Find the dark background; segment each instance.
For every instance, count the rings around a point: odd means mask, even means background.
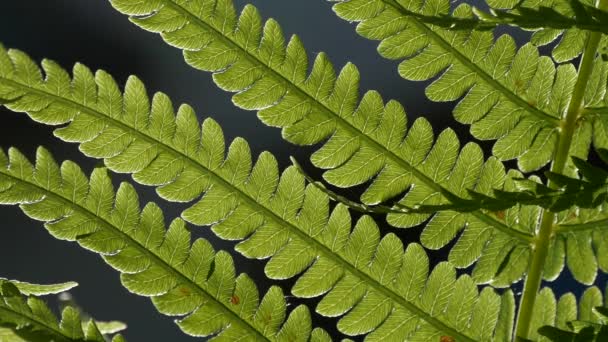
[[[158,35],[144,31],[131,24],[126,17],[114,10],[106,0],[19,0],[0,3],[0,41],[8,48],[16,48],[27,52],[38,62],[43,58],[53,59],[68,70],[78,61],[94,69],[105,69],[122,85],[128,76],[134,74],[141,78],[150,93],[162,91],[171,97],[175,106],[181,103],[190,103],[201,118],[212,117],[222,125],[228,142],[239,135],[248,140],[255,156],[264,150],[273,151],[283,169],[289,164],[289,155],[295,155],[307,169],[312,170],[307,157],[315,150],[311,148],[297,148],[282,141],[279,130],[266,127],[258,121],[254,113],[241,110],[232,105],[229,94],[218,90],[212,82],[210,74],[194,70],[185,64],[180,51],[165,44]],[[120,284],[118,275],[97,256],[80,248],[76,244],[55,240],[45,231],[40,223],[30,220],[16,206],[0,207],[0,277],[40,283],[77,281],[81,286],[71,291],[78,303],[99,320],[122,320],[130,326],[124,335],[131,341],[191,341],[195,340],[181,333],[172,320],[157,313],[148,299],[129,294]],[[361,70],[361,90],[377,89],[387,99],[396,99],[406,106],[410,121],[423,114],[431,121],[437,132],[448,126],[455,129],[463,141],[470,140],[466,127],[455,122],[449,113],[453,103],[440,104],[427,101],[424,95],[424,83],[407,82],[399,77],[396,71],[397,63],[382,59],[375,50],[376,43],[361,38],[354,32],[354,26],[337,18],[331,10],[331,4],[321,0],[252,0],[265,18],[274,17],[280,22],[287,37],[296,32],[306,45],[311,61],[318,52],[326,51],[338,69],[348,61],[354,62]],[[0,146],[4,149],[14,145],[33,160],[37,146],[42,145],[49,149],[59,161],[69,159],[77,161],[88,173],[97,162],[83,157],[75,145],[61,142],[52,136],[52,128],[35,123],[23,114],[16,114],[0,108]],[[238,272],[245,272],[253,276],[262,293],[271,285],[263,276],[263,262],[248,260],[233,253]],[[185,207],[160,201],[152,189],[139,186],[141,202],[155,201],[164,208],[167,221],[177,216]],[[194,234],[211,240],[217,248],[232,251],[233,244],[220,241],[205,227],[197,227]],[[314,315],[314,325],[325,327],[336,336],[335,321]],[[417,240],[420,229],[396,232],[405,240]],[[432,253],[433,260],[444,260],[448,247]],[[290,304],[307,303],[313,309],[315,301],[305,301],[289,297]],[[288,292],[294,281],[278,282]],[[576,284],[568,279],[560,293]],[[342,192],[356,199],[356,189]],[[246,2],[236,0],[238,9]],[[129,180],[124,176],[114,176],[118,180]],[[483,144],[487,153],[489,144]]]

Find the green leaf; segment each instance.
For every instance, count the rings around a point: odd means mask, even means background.
[[[591,237],[590,232],[579,232],[578,234],[570,233],[566,235],[566,241],[567,259],[568,266],[575,278],[581,283],[590,285],[594,282],[597,270],[597,262],[591,246]]]

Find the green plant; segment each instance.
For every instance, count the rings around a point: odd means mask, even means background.
[[[489,13],[464,4],[451,8],[448,1],[362,0],[337,1],[333,10],[344,20],[359,22],[356,31],[366,38],[381,41],[378,50],[386,58],[400,60],[399,74],[410,81],[434,80],[425,90],[429,100],[458,102],[452,113],[477,139],[493,141],[492,156],[485,159],[481,147],[472,141],[463,146],[449,127],[436,136],[424,117],[409,124],[403,107],[395,101],[384,101],[375,90],[360,95],[358,69],[350,62],[337,74],[326,54],[318,54],[310,71],[306,51],[296,35],[286,43],[280,27],[273,19],[263,23],[255,7],[247,4],[239,15],[230,0],[112,0],[112,5],[138,26],[160,34],[167,43],[183,50],[188,65],[211,73],[219,88],[232,92],[235,106],[255,111],[265,124],[281,128],[284,139],[296,145],[322,144],[311,156],[312,164],[326,170],[322,178],[337,189],[366,184],[360,200],[339,196],[320,184],[305,181],[305,172],[297,164],[280,172],[273,155],[264,151],[254,164],[247,142],[237,137],[226,151],[223,133],[217,123],[209,118],[200,124],[192,108],[183,104],[175,114],[170,98],[159,92],[150,101],[144,85],[135,77],[128,78],[123,92],[109,74],[76,64],[71,76],[56,63],[44,59],[41,68],[21,51],[0,49],[0,98],[5,107],[57,128],[54,134],[62,140],[77,143],[85,155],[102,160],[109,171],[130,174],[135,182],[156,187],[157,194],[167,201],[190,203],[166,231],[159,207],[150,203],[141,210],[134,187],[124,182],[116,193],[104,167],[97,168],[88,179],[73,162],[60,165],[41,147],[34,166],[14,148],[0,155],[0,203],[19,204],[27,215],[42,222],[56,238],[73,241],[97,253],[121,274],[122,283],[130,292],[150,297],[160,313],[182,316],[177,322],[184,332],[196,336],[215,335],[217,340],[329,340],[330,336],[319,328],[313,329],[308,308],[302,304],[287,314],[285,298],[279,287],[272,287],[260,302],[254,283],[245,275],[236,277],[231,257],[199,239],[192,244],[184,222],[207,227],[222,239],[240,241],[235,250],[248,258],[269,259],[264,271],[271,280],[297,278],[290,293],[299,298],[323,297],[314,311],[325,317],[340,317],[338,331],[370,340],[459,341],[579,339],[602,337],[602,291],[590,285],[578,301],[571,293],[557,299],[549,287],[540,288],[541,280],[554,281],[566,266],[580,284],[593,285],[599,270],[608,271],[608,234],[605,230],[605,171],[587,161],[592,147],[603,157],[608,144],[607,2],[488,0]],[[425,225],[419,242],[406,245],[393,233],[381,234],[374,216],[363,215],[353,224],[348,208],[381,215],[396,229]],[[494,27],[507,24],[534,31],[530,42],[518,48],[509,34],[494,38]],[[424,249],[441,249],[456,239],[446,262],[431,265]],[[525,278],[523,293],[518,303],[510,287]],[[551,57],[540,55],[537,47],[550,44]],[[518,170],[507,170],[503,162],[515,159]],[[591,322],[581,328],[574,320]],[[456,268],[473,271],[458,275]]]

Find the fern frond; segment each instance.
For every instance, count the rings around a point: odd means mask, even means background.
[[[319,167],[332,170],[325,173],[325,178],[334,185],[347,188],[377,177],[362,198],[363,203],[372,204],[381,202],[413,188],[402,205],[439,204],[454,196],[467,196],[466,189],[474,186],[483,187],[489,182],[501,186],[504,172],[499,162],[494,158],[484,164],[481,149],[473,143],[460,150],[459,142],[452,130],[445,130],[436,140],[428,122],[423,119],[415,120],[406,137],[407,118],[401,105],[394,101],[385,104],[377,92],[369,92],[358,102],[358,71],[354,65],[348,64],[337,78],[333,67],[324,54],[318,56],[309,76],[305,75],[308,63],[304,47],[295,35],[285,47],[280,27],[271,19],[264,26],[254,6],[246,6],[238,19],[231,1],[210,2],[198,1],[182,2],[169,0],[145,5],[129,0],[113,1],[118,10],[134,16],[131,20],[145,29],[160,32],[167,42],[185,50],[186,61],[197,69],[214,71],[214,79],[221,88],[238,93],[233,98],[233,103],[243,108],[260,110],[258,116],[269,125],[283,127],[283,137],[297,144],[312,144],[330,138],[323,148],[313,154],[312,161]],[[435,240],[427,247],[438,248],[447,244],[467,222],[485,232],[481,243],[473,249],[477,254],[457,261],[457,265],[465,267],[477,260],[487,242],[494,237],[514,242],[510,246],[527,246],[531,237],[528,229],[513,229],[491,214],[477,211],[457,220],[441,234],[441,240]],[[398,227],[411,227],[425,221],[430,215],[414,215],[409,217],[389,217],[390,223]],[[196,45],[192,40],[193,32],[198,32]],[[496,274],[491,274],[482,280],[489,281]]]
[[[82,247],[100,254],[106,262],[121,273],[121,282],[130,292],[151,298],[158,311],[169,316],[185,316],[176,322],[184,332],[193,336],[216,335],[215,340],[283,341],[293,339],[300,341],[324,341],[326,334],[320,330],[312,332],[309,310],[304,306],[297,306],[286,319],[286,303],[281,289],[275,286],[270,289],[261,301],[255,284],[245,273],[236,277],[233,261],[229,254],[221,251],[216,253],[206,240],[198,239],[191,246],[189,233],[182,219],[175,219],[166,231],[161,209],[151,202],[141,210],[136,192],[130,184],[123,182],[116,193],[104,168],[94,169],[90,181],[74,163],[66,162],[59,167],[45,149],[39,147],[35,166],[31,165],[23,155],[14,149],[9,149],[9,157],[0,152],[0,204],[18,204],[29,217],[45,222],[45,226],[53,236],[59,239],[78,242]]]
[[[347,335],[360,335],[370,332],[371,340],[392,334],[415,337],[449,335],[462,341],[508,334],[511,330],[514,308],[511,291],[506,293],[503,300],[488,287],[479,294],[475,284],[468,275],[456,279],[455,268],[444,262],[428,275],[428,259],[422,247],[412,244],[404,253],[402,244],[393,233],[380,239],[379,229],[369,217],[362,217],[351,232],[351,219],[346,207],[339,205],[330,212],[328,196],[311,185],[305,186],[304,178],[291,166],[280,177],[274,156],[264,152],[253,166],[247,142],[237,138],[231,145],[224,160],[224,139],[220,127],[210,119],[204,121],[201,128],[191,108],[183,105],[175,116],[169,99],[163,94],[156,94],[150,108],[144,86],[134,76],[128,80],[123,98],[112,78],[101,70],[95,77],[82,65],[76,65],[71,86],[65,72],[50,61],[43,62],[47,76],[45,83],[40,79],[29,83],[22,72],[24,64],[36,67],[24,54],[13,50],[11,54],[17,66],[10,77],[2,76],[3,94],[15,99],[7,107],[27,112],[33,119],[50,124],[71,123],[55,131],[62,139],[81,142],[80,149],[88,155],[103,159],[111,170],[130,173],[139,183],[158,186],[157,191],[166,200],[188,202],[203,197],[181,213],[185,219],[197,225],[212,225],[212,230],[223,239],[244,240],[236,246],[237,251],[249,258],[271,258],[264,271],[271,279],[288,279],[302,273],[291,292],[298,297],[316,297],[325,295],[316,311],[326,316],[344,316],[337,327]],[[492,278],[494,255],[484,270]],[[515,244],[516,239],[505,237],[500,241]],[[504,314],[498,316],[501,306]]]
[[[604,339],[594,339],[599,331],[593,331],[597,328],[604,322],[604,316],[597,311],[603,312],[607,305],[600,289],[594,286],[587,289],[580,298],[578,304],[575,296],[571,293],[567,293],[563,295],[557,300],[553,292],[548,288],[543,288],[538,295],[538,304],[534,308],[533,319],[531,327],[531,334],[527,337],[534,341],[603,341]],[[592,337],[584,340],[583,336]],[[591,326],[590,329],[582,330]]]
[[[0,341],[14,342],[25,341],[81,342],[83,341],[106,342],[104,336],[107,332],[101,331],[95,321],[91,320],[83,321],[77,309],[68,306],[62,311],[60,321],[40,297],[38,296],[62,292],[72,288],[78,284],[72,282],[62,284],[40,285],[0,279]]]
[[[537,49],[528,43],[518,50],[514,41],[509,35],[503,35],[494,42],[493,31],[454,31],[426,24],[407,13],[412,12],[436,15],[442,14],[447,15],[450,9],[449,0],[429,0],[424,3],[420,2],[385,0],[349,0],[334,5],[334,11],[343,19],[359,22],[357,32],[367,38],[381,41],[378,49],[381,55],[390,59],[404,60],[399,67],[400,76],[410,80],[425,80],[438,77],[426,90],[427,97],[434,101],[452,101],[462,98],[454,110],[457,121],[471,125],[471,132],[477,139],[488,140],[497,139],[493,153],[502,160],[517,159],[521,170],[526,172],[536,170],[548,162],[552,154],[558,120],[562,116],[574,85],[576,71],[572,65],[563,65],[556,68],[549,57],[540,57]],[[464,4],[457,7],[451,15],[466,18],[472,15],[469,6]]]
[[[365,213],[396,214],[427,213],[434,213],[440,211],[453,211],[464,213],[482,209],[492,211],[499,211],[508,209],[518,205],[535,205],[556,212],[564,211],[575,206],[579,208],[596,208],[608,200],[608,195],[605,188],[608,175],[606,171],[595,167],[580,159],[576,158],[576,162],[589,167],[591,171],[600,172],[596,180],[592,181],[560,175],[549,171],[545,173],[548,179],[559,184],[559,188],[554,189],[531,179],[519,178],[514,179],[517,183],[517,191],[506,191],[493,189],[493,197],[478,193],[472,190],[467,190],[473,199],[453,199],[451,203],[435,205],[418,205],[414,207],[405,206],[398,203],[391,207],[383,205],[371,205],[355,202],[328,189],[322,182],[316,181],[309,176],[305,172],[295,159],[291,158],[294,165],[303,176],[325,193],[333,200],[343,204],[353,210]]]

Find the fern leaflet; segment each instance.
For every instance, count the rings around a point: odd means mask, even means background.
[[[81,142],[80,149],[88,155],[103,159],[110,170],[132,173],[135,180],[143,184],[158,186],[157,191],[166,200],[188,202],[205,195],[181,214],[186,220],[197,225],[211,225],[216,235],[228,240],[244,240],[236,246],[237,251],[249,258],[271,258],[264,271],[272,279],[290,279],[303,271],[291,292],[298,297],[316,297],[325,295],[316,311],[326,316],[344,316],[337,325],[344,334],[358,335],[370,332],[369,339],[380,339],[390,334],[401,336],[439,336],[446,333],[463,341],[510,334],[514,310],[511,292],[506,292],[504,301],[489,288],[480,293],[469,276],[457,278],[452,266],[443,262],[428,275],[428,259],[422,247],[412,244],[404,253],[402,244],[393,233],[381,239],[378,228],[370,217],[362,217],[351,232],[351,219],[346,207],[340,205],[330,212],[328,196],[313,186],[306,186],[303,178],[293,166],[280,175],[272,154],[263,153],[253,167],[249,148],[245,141],[237,138],[231,145],[224,160],[224,136],[215,122],[207,118],[200,127],[191,108],[183,105],[175,116],[169,99],[161,93],[156,94],[150,108],[144,86],[134,76],[128,80],[123,98],[111,76],[101,71],[94,76],[82,65],[76,65],[71,86],[65,72],[52,62],[43,61],[47,80],[27,78],[40,73],[35,64],[21,52],[10,50],[15,63],[14,74],[2,76],[3,97],[14,100],[6,105],[13,110],[26,111],[33,119],[49,124],[71,123],[55,131],[62,139]],[[493,275],[494,263],[490,261],[483,272]],[[23,69],[36,72],[24,78]],[[460,290],[453,293],[452,284]],[[513,270],[509,270],[508,277],[513,277]],[[500,307],[504,314],[498,317]]]
[[[586,108],[584,114],[583,119],[591,123],[593,127],[593,136],[592,134],[593,144],[596,149],[608,148],[608,95],[607,91],[608,67],[608,41],[605,48],[606,59],[600,58],[596,59],[589,86],[585,94],[585,104]]]
[[[75,282],[69,282],[53,284],[36,284],[14,280],[4,279],[6,278],[0,278],[0,281],[4,282],[8,282],[15,286],[19,292],[23,295],[28,296],[41,296],[53,294],[58,294],[69,290],[79,285]]]
[[[45,222],[45,226],[53,236],[59,239],[78,242],[82,247],[100,254],[107,263],[121,273],[121,282],[130,292],[151,298],[158,311],[169,316],[186,316],[176,322],[185,333],[195,336],[215,335],[217,341],[251,340],[260,341],[284,341],[288,340],[309,341],[325,341],[329,339],[324,331],[311,329],[310,314],[305,306],[297,306],[286,319],[286,301],[279,287],[272,287],[260,302],[256,286],[246,274],[236,277],[233,261],[229,254],[221,251],[216,253],[206,240],[198,239],[191,246],[189,233],[182,219],[175,219],[165,231],[163,214],[159,207],[150,202],[141,211],[137,195],[131,184],[122,183],[116,194],[105,169],[99,168],[94,170],[89,181],[75,163],[65,162],[59,167],[45,149],[39,147],[35,167],[16,149],[9,150],[9,157],[0,152],[0,204],[18,204],[29,217]],[[240,300],[231,300],[234,296]]]

